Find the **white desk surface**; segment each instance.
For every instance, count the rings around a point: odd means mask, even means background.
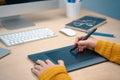
[[[120,43],[120,33],[119,35],[120,29],[120,21],[116,20],[106,16],[99,14],[83,9],[81,9],[80,14],[81,15],[77,18],[66,18],[65,13],[65,11],[61,9],[59,9],[57,10],[48,11],[42,12],[37,12],[29,14],[22,15],[22,17],[26,18],[26,19],[31,21],[35,23],[36,24],[35,26],[18,29],[13,30],[9,30],[5,29],[1,24],[0,27],[0,35],[3,34],[11,33],[25,30],[38,28],[41,27],[47,27],[53,30],[58,35],[57,37],[41,40],[31,42],[18,45],[9,47],[6,47],[1,41],[0,43],[0,47],[6,48],[11,50],[11,54],[1,59],[0,60],[0,80],[37,80],[37,77],[32,74],[31,72],[31,68],[32,68],[34,64],[29,60],[27,56],[30,54],[49,50],[66,46],[71,45],[74,43],[76,36],[83,34],[85,33],[78,31],[77,30],[77,35],[74,37],[69,37],[62,34],[58,31],[62,28],[65,27],[65,24],[81,17],[85,15],[92,15],[96,16],[103,17],[107,18],[107,23],[101,26],[97,31],[99,31],[107,33],[112,33],[118,36],[116,38],[112,38],[97,36],[93,36],[99,39],[102,39],[118,43]],[[115,64],[110,62],[106,62],[102,63],[88,67],[71,72],[69,72],[69,74],[72,78],[74,80],[120,80],[120,65]]]

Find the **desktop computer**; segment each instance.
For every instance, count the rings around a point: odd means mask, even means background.
[[[5,28],[10,29],[14,29],[27,26],[33,26],[34,24],[20,17],[22,16],[19,15],[29,13],[37,11],[41,11],[53,9],[59,8],[59,0],[0,0],[0,21]]]
[[[5,27],[5,28],[10,30],[15,29],[21,28],[23,27],[34,26],[34,23],[30,22],[31,21],[26,20],[20,16],[20,15],[33,12],[36,11],[42,11],[40,12],[47,10],[55,9],[59,8],[59,0],[0,0],[0,21],[3,27]],[[6,44],[4,45],[10,46],[26,42],[33,41],[40,39],[48,38],[56,36],[56,34],[50,29],[45,27],[43,28],[42,26],[42,28],[31,30],[29,30],[21,32],[12,33],[8,34],[0,35],[0,40],[4,43]]]

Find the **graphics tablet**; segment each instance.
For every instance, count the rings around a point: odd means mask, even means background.
[[[28,54],[29,59],[30,59],[34,62],[39,59],[43,60],[43,61],[47,59],[50,59],[53,63],[57,64],[57,60],[63,60],[65,64],[67,71],[70,71],[82,68],[95,64],[107,61],[107,59],[106,59],[95,52],[87,49],[83,52],[81,53],[76,52],[78,51],[70,52],[70,49],[74,47],[73,45],[69,46],[68,46],[56,49],[43,52],[33,54],[29,55]]]

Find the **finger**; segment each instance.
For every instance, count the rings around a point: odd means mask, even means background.
[[[88,44],[86,40],[82,41],[80,41],[78,42],[78,46],[87,46]]]
[[[39,75],[39,71],[36,69],[33,68],[31,69],[32,73],[34,73],[37,77]]]
[[[82,46],[78,48],[78,51],[83,52],[84,50],[85,48],[86,50],[86,46]]]
[[[83,36],[80,36],[76,38],[75,41],[74,45],[76,46],[80,40],[81,40]]]
[[[62,60],[58,60],[58,64],[64,66],[64,61]]]
[[[85,51],[81,48],[77,50],[80,52],[82,52]]]
[[[42,66],[42,67],[47,65],[45,62],[41,60],[37,60],[36,63]]]
[[[40,71],[41,69],[42,71],[42,67],[39,65],[34,65],[34,68]]]
[[[75,42],[79,42],[81,40],[83,36],[78,36],[75,41]]]
[[[51,60],[47,59],[46,62],[47,64],[54,65],[54,64]]]
[[[88,47],[86,46],[78,46],[78,49],[86,49]]]

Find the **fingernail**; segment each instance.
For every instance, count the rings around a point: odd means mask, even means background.
[[[78,43],[76,43],[75,45],[77,48],[78,44]]]
[[[36,63],[38,60],[37,58]]]

